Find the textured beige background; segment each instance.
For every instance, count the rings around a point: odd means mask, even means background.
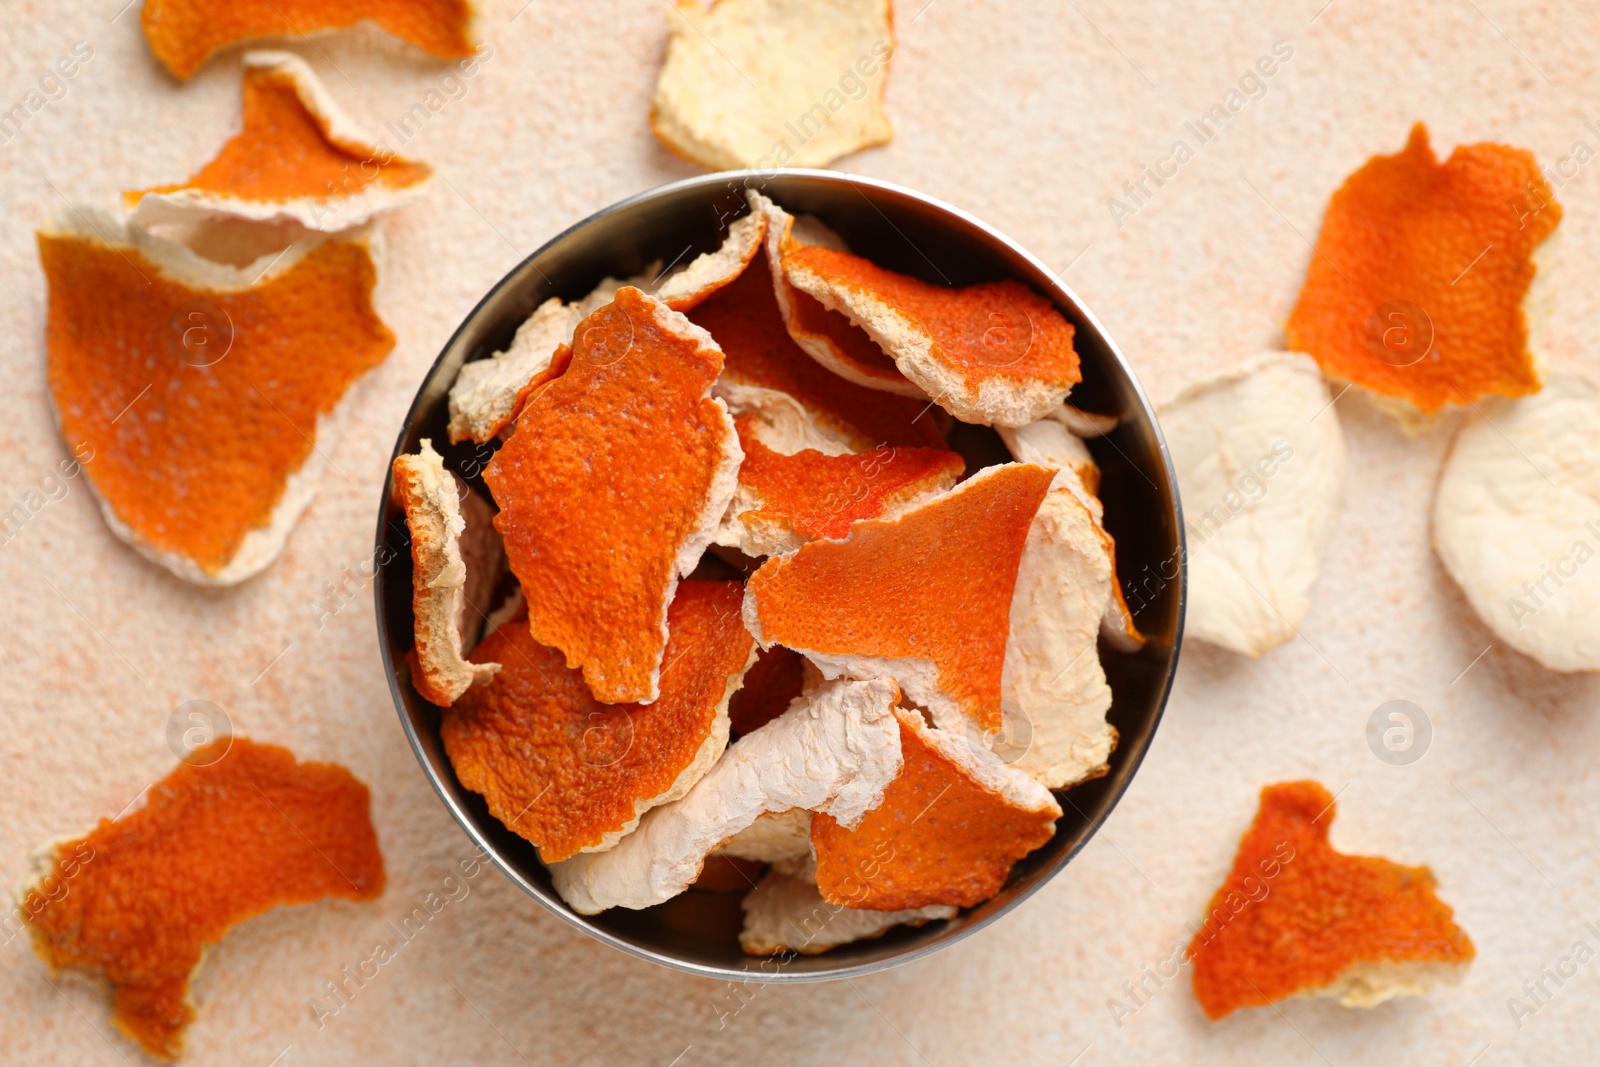
[[[239,731],[345,764],[369,783],[391,882],[381,902],[284,909],[245,924],[213,952],[198,981],[190,1063],[600,1063],[1191,1064],[1592,1063],[1600,962],[1592,962],[1519,1030],[1505,1002],[1600,922],[1595,824],[1600,680],[1557,676],[1514,654],[1493,643],[1428,549],[1427,506],[1449,433],[1409,441],[1352,397],[1341,401],[1353,471],[1303,638],[1255,663],[1192,644],[1154,748],[1115,817],[1060,878],[986,933],[917,965],[856,982],[760,990],[744,1009],[726,987],[660,970],[589,942],[487,871],[339,1015],[317,1029],[306,1001],[443,880],[469,847],[425,783],[402,737],[379,666],[367,587],[319,629],[309,603],[370,553],[374,505],[398,422],[432,357],[481,293],[526,253],[568,224],[626,195],[694,172],[651,138],[644,117],[666,31],[655,0],[532,0],[491,0],[484,24],[494,58],[407,146],[443,174],[431,199],[388,221],[380,309],[399,337],[319,498],[271,571],[237,590],[204,593],[180,584],[112,540],[80,483],[0,549],[4,743],[0,750],[0,874],[19,877],[32,845],[121,809],[173,762],[162,733],[177,703],[199,697],[226,706]],[[1278,343],[1328,191],[1370,154],[1398,150],[1413,119],[1429,121],[1438,145],[1497,138],[1557,161],[1600,115],[1594,7],[1481,0],[1291,0],[1130,4],[1111,0],[913,1],[898,5],[900,44],[888,97],[897,140],[845,165],[943,197],[1000,227],[1058,268],[1102,318],[1159,400],[1191,378]],[[1220,880],[1264,782],[1314,775],[1342,797],[1336,844],[1431,866],[1481,955],[1461,988],[1363,1013],[1303,1002],[1205,1023],[1181,977],[1118,1028],[1106,1001],[1164,956]],[[117,192],[181,178],[210,156],[238,121],[238,58],[224,58],[181,87],[157,69],[121,0],[10,0],[0,14],[0,101],[16,101],[79,39],[95,57],[0,153],[0,505],[32,488],[64,454],[47,415],[35,225],[70,201],[110,204]],[[0,946],[0,1059],[16,1063],[119,1063],[140,1055],[110,1029],[96,987],[71,977],[52,986],[20,936]],[[381,128],[438,85],[446,69],[364,31],[298,46],[352,113]],[[1600,165],[1589,164],[1559,192],[1567,210],[1550,349],[1596,365]],[[1254,101],[1119,230],[1104,203],[1281,38],[1295,54]],[[1380,764],[1363,740],[1368,714],[1392,697],[1417,701],[1434,722],[1433,750],[1408,769]]]

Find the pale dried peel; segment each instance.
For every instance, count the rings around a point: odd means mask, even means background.
[[[270,138],[278,130],[254,128],[271,118],[252,124],[250,95],[256,86],[285,85],[290,89],[330,152],[347,157],[339,176],[321,188],[310,187],[297,196],[265,198],[238,191],[199,186],[193,178],[182,185],[124,193],[125,203],[132,208],[128,224],[143,227],[234,219],[260,224],[293,223],[313,231],[336,232],[360,225],[376,215],[409,204],[427,193],[433,176],[427,165],[399,157],[364,132],[340,107],[304,60],[290,52],[259,50],[246,53],[243,61],[246,98],[245,129],[228,148],[252,138]],[[274,147],[264,140],[250,149],[265,154]]]
[[[363,227],[335,240],[316,235],[299,245],[238,268],[207,260],[186,247],[125,224],[107,212],[84,208],[65,212],[39,231],[41,254],[52,289],[51,301],[77,309],[50,318],[47,346],[51,352],[52,398],[57,425],[71,448],[87,443],[105,457],[115,442],[147,440],[141,426],[158,399],[132,386],[125,400],[108,395],[66,411],[55,376],[68,340],[92,345],[99,336],[125,361],[141,353],[127,349],[129,322],[112,314],[116,298],[146,314],[163,311],[150,291],[154,285],[169,304],[162,340],[141,365],[165,370],[146,384],[169,390],[191,380],[206,385],[231,382],[251,363],[289,359],[297,377],[324,373],[305,348],[288,348],[291,318],[269,316],[265,304],[279,282],[299,295],[344,284],[350,305],[329,304],[352,314],[349,321],[335,323],[323,307],[315,330],[322,345],[336,338],[340,353],[355,351],[358,344],[373,350],[334,400],[315,415],[315,432],[288,439],[308,442],[299,466],[282,471],[274,504],[247,527],[200,530],[207,538],[227,534],[232,546],[226,560],[200,560],[180,548],[154,543],[95,480],[103,462],[88,467],[90,484],[109,528],[138,552],[189,583],[228,587],[265,570],[281,553],[289,535],[313,497],[367,372],[387,355],[394,339],[371,307],[371,285],[382,250],[375,233]],[[92,295],[58,291],[53,257],[73,246],[79,251],[109,249],[117,254],[115,269],[129,268],[129,277],[106,282]],[[128,499],[149,504],[182,494],[184,499],[206,499],[199,487],[175,484],[170,473]],[[187,351],[191,321],[199,338],[229,347],[215,360],[203,349]],[[249,413],[252,418],[284,419],[281,394],[273,406]],[[226,309],[237,301],[251,305],[251,317],[235,321]],[[241,446],[241,459],[258,463],[259,454]],[[327,257],[348,253],[351,260],[340,267]],[[258,380],[271,380],[272,368],[260,366]],[[178,454],[192,465],[196,453],[187,448]],[[312,328],[303,322],[294,337],[308,336]],[[104,350],[94,355],[100,368],[110,356]],[[152,471],[147,463],[138,469],[148,478]],[[245,400],[256,395],[251,384]]]
[[[825,902],[813,881],[773,870],[740,902],[745,917],[739,937],[741,947],[746,954],[761,956],[792,952],[804,955],[817,955],[840,945],[876,938],[901,924],[919,927],[930,921],[954,918],[959,909],[948,904],[886,912],[840,906]]]
[[[1440,478],[1433,510],[1433,543],[1443,564],[1485,624],[1507,644],[1555,671],[1600,670],[1600,565],[1593,562],[1600,549],[1600,385],[1578,366],[1554,363],[1539,394],[1508,402],[1488,403],[1459,430]]]
[[[1113,648],[1125,652],[1137,652],[1147,641],[1136,625],[1117,578],[1115,540],[1105,528],[1103,504],[1099,498],[1101,472],[1082,439],[1066,427],[1067,422],[1053,415],[1019,428],[995,427],[1015,460],[1057,468],[1059,473],[1055,484],[1067,487],[1089,512],[1111,563],[1113,580],[1101,624],[1100,636]]]
[[[727,236],[717,250],[699,256],[684,267],[678,268],[664,278],[654,295],[674,310],[687,311],[735,280],[762,249],[766,228],[766,216],[751,212],[730,224]]]
[[[580,855],[549,867],[556,892],[579,914],[594,914],[611,907],[647,908],[678,895],[696,879],[706,856],[754,823],[762,814],[797,808],[828,812],[848,826],[856,825],[877,804],[901,767],[899,728],[892,709],[901,692],[890,678],[857,683],[840,683],[820,689],[770,723],[741,738],[681,800],[649,812],[634,831],[606,853]]]
[[[1334,518],[1345,474],[1346,454],[1337,414],[1315,361],[1303,354],[1274,351],[1189,387],[1159,411],[1184,502],[1189,575],[1186,629],[1191,636],[1255,657],[1291,639],[1308,610],[1324,544]]]
[[[1001,685],[1003,725],[1000,734],[992,739],[992,750],[1002,761],[1052,790],[1105,774],[1118,732],[1104,719],[1113,699],[1097,652],[1097,639],[1114,577],[1111,561],[1092,515],[1065,481],[1071,474],[1059,475],[1035,516],[1022,557],[1010,611],[1010,630]]]
[[[824,166],[840,157],[889,140],[893,134],[882,106],[888,60],[894,49],[890,0],[720,0],[708,8],[701,0],[678,0],[668,15],[669,42],[650,112],[650,126],[669,150],[713,170],[785,166]]]
[[[466,527],[458,500],[461,488],[427,438],[423,438],[418,454],[396,457],[393,472],[396,495],[404,507],[411,540],[413,563],[413,607],[415,644],[412,661],[412,677],[417,691],[433,704],[448,707],[472,685],[487,684],[501,668],[498,663],[472,663],[466,660],[461,622],[466,611],[467,566],[463,559],[460,542]]]
[[[811,853],[810,837],[813,813],[800,807],[784,811],[765,813],[717,849],[717,854],[771,864],[793,865],[810,859]]]
[[[786,327],[794,342],[816,362],[849,382],[873,389],[925,400],[928,395],[885,358],[874,364],[847,350],[849,336],[863,349],[882,357],[873,340],[843,317],[819,304],[814,298],[795,289],[784,276],[783,259],[785,253],[797,247],[818,246],[845,251],[845,242],[815,218],[796,218],[754,189],[746,190],[752,211],[767,217],[765,248],[775,296]]]
[[[464,364],[450,390],[448,398],[449,418],[448,437],[455,444],[468,439],[481,444],[494,439],[515,417],[518,391],[537,375],[547,369],[556,350],[566,340],[573,325],[571,311],[558,297],[552,297],[539,306],[519,328],[505,351],[496,353],[492,357]]]

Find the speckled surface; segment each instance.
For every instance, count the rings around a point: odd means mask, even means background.
[[[572,222],[624,196],[694,172],[650,137],[645,115],[665,37],[663,5],[639,0],[491,0],[483,23],[494,52],[469,82],[444,83],[449,69],[368,31],[297,44],[344,106],[378,134],[436,88],[443,105],[403,147],[441,171],[432,197],[388,220],[378,304],[400,343],[372,380],[321,494],[272,570],[236,590],[203,592],[179,583],[114,540],[79,482],[0,547],[5,590],[0,871],[21,878],[32,846],[119,811],[171,765],[165,724],[180,701],[206,698],[226,708],[239,732],[347,765],[368,784],[391,879],[380,902],[281,909],[245,924],[212,952],[198,979],[188,1063],[409,1063],[696,1064],[713,1062],[931,1064],[1586,1063],[1600,1032],[1594,960],[1538,1004],[1522,990],[1581,940],[1600,950],[1594,811],[1600,799],[1600,679],[1556,675],[1496,645],[1476,618],[1428,548],[1428,505],[1451,428],[1412,441],[1353,395],[1340,400],[1352,470],[1302,638],[1254,663],[1191,643],[1151,754],[1112,820],[1061,877],[983,934],[913,966],[849,983],[744,990],[663,971],[585,940],[485,869],[337,1013],[318,1018],[308,1003],[444,882],[471,850],[418,771],[395,718],[379,662],[368,586],[352,578],[337,613],[328,593],[370,555],[374,507],[398,423],[433,356],[478,297],[518,259]],[[1504,139],[1556,164],[1579,140],[1600,149],[1598,13],[1582,3],[1332,1],[1148,3],[914,1],[897,6],[900,40],[887,98],[897,140],[842,164],[952,201],[1009,233],[1064,275],[1108,326],[1155,397],[1280,341],[1328,192],[1369,154],[1398,150],[1413,119],[1427,120],[1437,145]],[[1264,782],[1312,775],[1341,797],[1335,845],[1431,866],[1480,956],[1460,988],[1362,1013],[1304,1001],[1206,1023],[1180,974],[1129,1015],[1108,1003],[1166,957],[1219,883]],[[80,40],[94,57],[0,149],[0,510],[36,486],[66,454],[51,425],[44,378],[43,287],[32,231],[69,201],[110,204],[120,190],[179,180],[209,158],[238,122],[238,55],[221,58],[182,87],[157,68],[121,0],[12,0],[0,40],[0,103],[9,108]],[[24,939],[0,928],[0,1045],[12,1063],[134,1063],[141,1054],[110,1029],[97,987],[78,976],[49,981]],[[1597,367],[1600,170],[1568,167],[1548,351]],[[1105,202],[1160,157],[1280,39],[1294,51],[1252,101],[1119,228]],[[1380,763],[1364,740],[1368,716],[1388,699],[1414,700],[1432,720],[1432,748],[1411,767]],[[1513,1020],[1508,997],[1538,1010]]]

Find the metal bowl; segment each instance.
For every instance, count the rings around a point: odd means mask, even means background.
[[[955,918],[779,963],[747,957],[739,949],[740,894],[693,890],[643,912],[616,908],[592,917],[577,915],[556,894],[534,848],[490,816],[481,797],[460,785],[441,745],[438,709],[413,690],[405,657],[413,643],[412,568],[404,515],[385,488],[377,531],[380,567],[375,594],[380,647],[402,725],[425,773],[461,827],[513,881],[563,921],[635,956],[702,976],[742,980],[805,981],[861,975],[922,957],[971,935],[1026,899],[1067,864],[1107,817],[1139,767],[1162,713],[1179,656],[1185,583],[1182,523],[1175,478],[1152,408],[1123,356],[1079,299],[1038,261],[1009,239],[958,209],[903,187],[832,171],[728,172],[673,183],[622,201],[561,233],[508,273],[470,313],[435,361],[400,431],[394,455],[417,450],[421,437],[431,437],[451,468],[482,490],[481,473],[493,446],[446,447],[446,394],[462,365],[505,348],[520,323],[548,296],[579,299],[606,276],[630,277],[655,260],[684,262],[717,246],[728,221],[745,212],[744,188],[758,188],[794,214],[813,213],[845,237],[852,249],[889,268],[942,284],[965,285],[1006,277],[1019,279],[1050,298],[1075,327],[1084,380],[1072,400],[1086,410],[1118,414],[1122,422],[1112,434],[1088,443],[1102,470],[1106,525],[1116,539],[1118,571],[1148,645],[1135,655],[1100,646],[1114,701],[1108,717],[1121,736],[1107,775],[1058,794],[1064,812],[1052,841],[1017,864],[999,895]],[[967,456],[971,470],[1009,458],[993,430],[957,424],[950,443]]]

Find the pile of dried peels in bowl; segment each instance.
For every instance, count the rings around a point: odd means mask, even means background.
[[[1044,298],[1013,279],[954,289],[895,273],[849,252],[838,235],[750,190],[750,212],[732,224],[719,248],[670,273],[607,281],[572,305],[553,297],[533,312],[504,351],[464,366],[449,395],[451,443],[499,444],[483,473],[491,501],[449,471],[430,440],[394,463],[394,491],[404,506],[414,549],[414,687],[444,711],[440,734],[457,776],[504,825],[536,846],[562,898],[580,914],[657,905],[697,884],[747,884],[741,945],[748,954],[816,953],[908,924],[948,918],[997,894],[1014,864],[1054,835],[1058,791],[1104,773],[1117,738],[1097,642],[1134,650],[1143,642],[1117,589],[1113,541],[1103,527],[1098,470],[1083,440],[1116,425],[1064,403],[1081,376],[1070,323]],[[995,427],[1016,461],[974,471],[945,441],[954,420]]]

